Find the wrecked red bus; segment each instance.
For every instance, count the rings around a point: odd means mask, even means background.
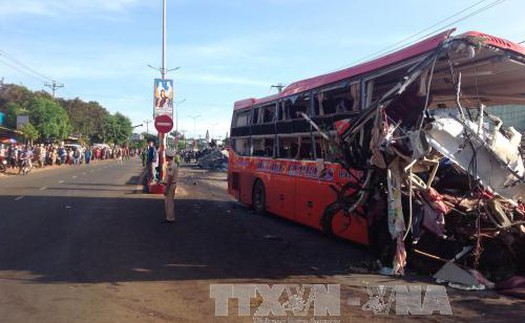
[[[525,105],[525,49],[518,44],[479,32],[469,32],[453,37],[454,30],[448,30],[393,53],[363,64],[289,84],[280,94],[258,99],[246,99],[235,102],[231,127],[228,191],[239,201],[252,206],[259,215],[268,212],[361,244],[374,245],[385,243],[389,248],[393,272],[401,272],[406,260],[406,251],[422,239],[441,239],[438,244],[456,241],[449,251],[433,251],[435,256],[452,259],[459,245],[469,247],[472,251],[465,256],[473,263],[480,263],[480,243],[497,244],[523,240],[525,213],[521,202],[525,194],[523,162],[520,155],[521,135],[517,129],[504,127],[498,117],[487,112],[504,106]],[[388,236],[382,241],[377,241],[380,235]]]

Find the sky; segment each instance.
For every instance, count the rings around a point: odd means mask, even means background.
[[[167,78],[173,78],[179,130],[190,136],[204,136],[207,130],[215,137],[223,138],[229,130],[234,101],[247,98],[258,98],[277,93],[271,85],[286,84],[353,65],[415,34],[411,41],[450,25],[458,29],[457,33],[473,30],[481,31],[517,42],[525,41],[525,0],[501,0],[491,9],[458,22],[454,22],[490,4],[495,0],[397,0],[167,0],[167,68],[180,68],[167,74]],[[50,90],[43,84],[54,79],[65,86],[57,90],[57,96],[69,99],[77,97],[85,101],[97,101],[112,113],[120,112],[129,117],[134,125],[144,124],[135,131],[146,131],[145,120],[152,120],[153,102],[153,80],[161,74],[148,66],[161,67],[161,33],[162,0],[0,0],[0,76],[7,83],[21,84],[32,90]],[[30,68],[32,72],[13,62],[12,58]],[[149,133],[156,132],[150,122]]]

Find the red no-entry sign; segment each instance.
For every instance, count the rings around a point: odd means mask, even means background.
[[[168,133],[173,127],[173,121],[171,117],[167,115],[160,115],[156,117],[155,116],[154,125],[156,129],[159,133]]]

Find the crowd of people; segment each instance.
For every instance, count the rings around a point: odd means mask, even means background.
[[[28,172],[21,172],[25,168],[31,169],[35,167],[41,168],[48,166],[75,165],[88,164],[93,161],[111,159],[115,159],[120,162],[124,159],[128,159],[140,153],[137,149],[132,149],[126,147],[103,145],[96,145],[88,147],[79,145],[57,144],[36,144],[32,146],[19,144],[0,144],[0,161],[5,160],[7,169],[18,170],[19,175]]]

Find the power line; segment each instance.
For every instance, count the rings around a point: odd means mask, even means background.
[[[403,47],[408,46],[428,37],[457,23],[488,10],[506,1],[507,0],[496,0],[460,18],[455,20],[448,24],[432,31],[408,43],[405,42],[437,26],[442,23],[447,21],[479,5],[480,4],[490,0],[481,0],[453,14],[446,18],[439,21],[408,37],[407,37],[400,41],[386,47],[381,50],[366,56],[353,62],[349,65],[333,70],[334,71],[346,68],[355,64],[368,60],[372,60],[380,56],[387,55]]]
[[[4,50],[0,50],[0,55],[1,55],[16,64],[33,74],[44,81],[53,81],[53,79],[39,72],[25,64],[20,61],[5,51]]]
[[[506,1],[507,0],[497,0],[492,3],[488,4],[488,5],[477,10],[446,25],[438,29],[436,29],[422,36],[411,43],[412,44],[431,36],[462,21],[488,10],[495,6],[500,4]],[[406,44],[406,45],[399,46],[385,53],[384,55],[386,55],[396,51],[410,44]],[[377,58],[377,56],[373,58],[373,59]]]
[[[421,30],[399,41],[398,42],[387,47],[370,55],[367,55],[367,58],[371,56],[375,56],[381,54],[387,50],[391,48],[395,47],[406,42],[423,33],[447,21],[480,4],[489,0],[481,0],[469,6],[464,9],[457,12],[445,18],[440,20],[432,25]],[[362,58],[360,61],[363,60]]]
[[[40,80],[42,80],[41,78],[37,77],[34,75],[22,69],[7,62],[0,60],[0,64],[1,63],[18,72],[25,74],[30,77],[36,78]]]

